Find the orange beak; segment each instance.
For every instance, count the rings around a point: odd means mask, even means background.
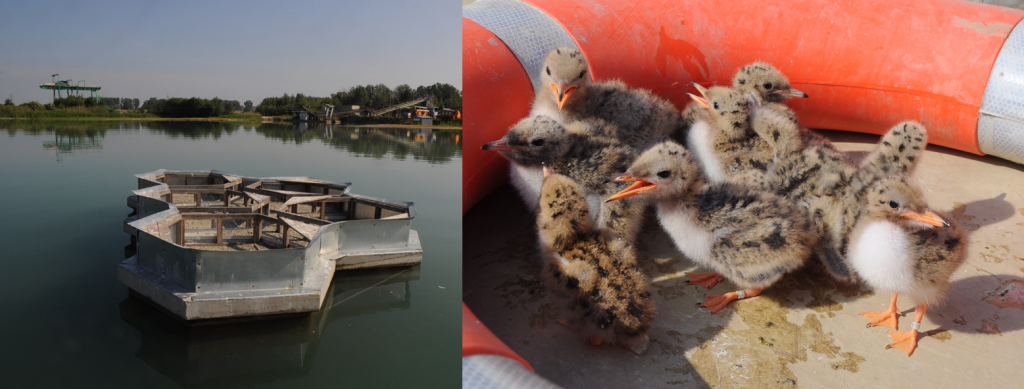
[[[911,212],[900,213],[899,216],[910,219],[937,227],[947,227],[950,225],[936,214],[930,210],[926,210],[923,215]]]
[[[551,171],[549,169],[546,165],[542,163],[542,169],[544,178],[545,177],[547,177],[551,175]]]
[[[523,146],[511,146],[507,144],[507,140],[503,138],[496,141],[484,144],[481,148],[483,150],[487,150],[500,152],[519,151],[524,151],[529,152],[530,150]]]
[[[702,96],[706,98],[707,96],[707,88],[706,88],[695,82],[691,82],[691,83],[698,91]]]
[[[604,182],[634,182],[634,184],[610,197],[606,202],[618,200],[627,197],[633,196],[656,187],[655,183],[641,179],[637,179],[628,174],[621,174]]]
[[[696,102],[702,107],[706,109],[710,109],[710,103],[705,99],[701,97],[698,97],[692,94],[688,93],[688,96]]]
[[[784,94],[786,94],[790,97],[801,98],[808,98],[809,96],[804,92],[803,92],[791,87],[787,93]]]
[[[549,84],[551,88],[557,97],[559,112],[563,106],[570,96],[577,88],[576,86],[568,86],[564,81],[557,86],[553,83]]]

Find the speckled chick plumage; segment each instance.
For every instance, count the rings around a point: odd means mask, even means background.
[[[766,102],[773,103],[780,103],[788,99],[797,95],[801,97],[807,97],[805,93],[797,91],[791,86],[789,80],[777,69],[771,65],[764,62],[754,62],[739,69],[732,79],[732,87],[743,93],[753,92],[762,97]],[[787,109],[788,112],[793,112]]]
[[[968,241],[965,231],[950,217],[941,217],[948,226],[933,226],[899,215],[907,212],[920,215],[929,211],[920,189],[910,183],[907,176],[893,176],[877,181],[868,191],[867,204],[851,233],[848,254],[850,263],[861,279],[875,290],[881,292],[896,293],[909,298],[917,305],[932,305],[940,301],[954,271],[965,262]]]
[[[908,121],[896,125],[884,134],[877,148],[865,158],[857,169],[832,190],[827,193],[818,195],[807,194],[802,197],[797,196],[810,192],[809,184],[799,185],[788,194],[807,203],[811,219],[819,233],[819,241],[816,252],[830,274],[836,279],[847,282],[859,282],[856,272],[851,271],[847,254],[851,232],[856,222],[868,204],[869,192],[879,181],[890,177],[907,175],[913,172],[923,153],[927,142],[927,134],[925,128],[918,123]],[[799,156],[806,157],[800,171],[794,173],[798,181],[814,174],[811,161],[806,151]]]
[[[629,240],[634,239],[642,224],[643,205],[620,203],[603,203],[607,198],[626,185],[619,183],[603,183],[608,177],[627,168],[638,154],[635,149],[622,143],[617,138],[596,134],[616,134],[615,126],[599,119],[587,119],[563,125],[560,121],[543,115],[525,118],[513,126],[499,142],[513,149],[501,152],[511,163],[510,180],[526,204],[531,204],[534,211],[540,194],[540,185],[543,180],[541,165],[545,163],[552,172],[568,176],[582,186],[591,209],[596,211],[591,216],[597,224],[610,230]]]
[[[807,94],[794,89],[786,76],[777,69],[769,64],[762,62],[755,62],[741,68],[734,76],[732,84],[735,89],[744,94],[752,94],[760,99],[763,106],[776,111],[794,122],[798,122],[796,114],[782,102],[794,97],[807,98]],[[813,149],[815,153],[824,153],[823,158],[835,158],[846,159],[846,155],[837,150],[826,137],[802,127],[798,127],[803,147]],[[822,171],[823,180],[836,179],[839,177],[823,176],[829,174],[833,174],[837,172]]]
[[[647,279],[637,264],[635,248],[626,241],[594,227],[589,216],[589,208],[582,188],[565,175],[552,174],[544,179],[537,218],[537,228],[540,243],[546,256],[543,268],[543,277],[550,291],[563,304],[562,315],[568,326],[577,330],[586,339],[593,340],[595,336],[606,342],[617,343],[639,354],[645,353],[649,340],[647,333],[651,328],[655,312],[655,301],[649,289]]]
[[[765,172],[773,161],[774,153],[768,143],[757,134],[751,126],[749,101],[745,96],[734,89],[726,87],[712,87],[707,89],[705,95],[708,105],[704,118],[695,122],[688,132],[687,147],[694,152],[695,159],[710,182],[721,182],[743,174]]]
[[[762,187],[776,194],[798,202],[811,195],[832,194],[832,191],[847,184],[858,167],[841,154],[826,153],[823,148],[807,147],[801,129],[794,119],[777,110],[760,104],[756,97],[751,97],[751,126],[760,137],[766,141],[773,152],[773,162],[763,176]]]
[[[542,87],[537,92],[530,115],[540,114],[561,119],[565,123],[588,118],[598,118],[613,124],[618,130],[619,141],[642,150],[666,136],[685,140],[685,130],[679,110],[668,101],[655,95],[646,89],[630,88],[623,82],[616,80],[592,82],[587,60],[579,50],[561,47],[550,52],[546,58],[540,75]],[[560,110],[558,104],[560,93],[564,94],[563,86],[576,89],[566,99]]]
[[[638,193],[633,197],[657,204],[659,221],[681,251],[697,263],[711,268],[743,288],[764,288],[779,280],[784,274],[800,267],[809,257],[816,239],[804,210],[783,198],[765,193],[760,189],[728,182],[707,185],[686,149],[673,142],[663,142],[645,151],[629,169],[627,174],[633,178],[654,183],[655,187]]]

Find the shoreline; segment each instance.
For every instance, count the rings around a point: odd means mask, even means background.
[[[37,118],[22,118],[0,117],[0,120],[21,121],[185,121],[208,122],[260,122],[260,120],[255,120],[236,118],[126,118],[104,117],[59,117]]]
[[[101,117],[67,117],[45,118],[22,118],[0,117],[0,121],[106,121],[158,121],[181,122],[229,122],[256,123],[299,123],[299,122],[283,120],[254,120],[238,118],[123,118]],[[409,124],[337,124],[333,126],[346,127],[380,127],[403,128],[457,129],[461,130],[462,126],[419,125]]]

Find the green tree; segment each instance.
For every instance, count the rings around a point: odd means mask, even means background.
[[[6,106],[14,106],[14,105],[13,101],[9,98],[6,98],[4,104]]]
[[[22,107],[26,107],[34,111],[40,110],[44,110],[45,108],[43,105],[38,102],[34,101],[29,101],[31,102],[27,102],[20,105]]]
[[[350,89],[349,94],[349,102],[345,104],[358,105],[361,107],[366,106],[370,103],[370,98],[368,90],[363,86],[357,86]]]
[[[414,94],[414,90],[407,84],[401,84],[396,87],[394,92],[395,92],[398,102],[403,102],[411,100],[415,97]]]
[[[243,112],[253,112],[253,102],[250,100],[246,100],[244,103],[244,108]]]

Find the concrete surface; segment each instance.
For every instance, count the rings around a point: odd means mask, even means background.
[[[591,346],[554,321],[559,311],[541,282],[532,216],[507,184],[464,215],[463,300],[487,326],[533,366],[537,373],[565,387],[703,387],[726,388],[755,387],[807,388],[878,387],[1021,387],[1021,361],[1024,356],[1024,218],[1024,166],[991,157],[981,157],[930,145],[916,175],[932,208],[958,220],[970,232],[969,259],[955,274],[944,302],[929,309],[923,321],[917,351],[911,356],[885,346],[891,342],[885,327],[865,328],[867,320],[857,313],[886,309],[890,296],[872,293],[867,287],[836,285],[816,263],[788,276],[760,296],[732,304],[715,315],[697,307],[708,290],[685,284],[684,272],[701,270],[677,251],[650,214],[640,238],[641,264],[653,282],[658,308],[648,353],[638,356],[620,346]],[[879,140],[875,135],[825,132],[841,150],[863,156]],[[913,305],[902,300],[899,330],[907,331],[913,318]],[[725,281],[709,291],[718,295],[737,288]]]

